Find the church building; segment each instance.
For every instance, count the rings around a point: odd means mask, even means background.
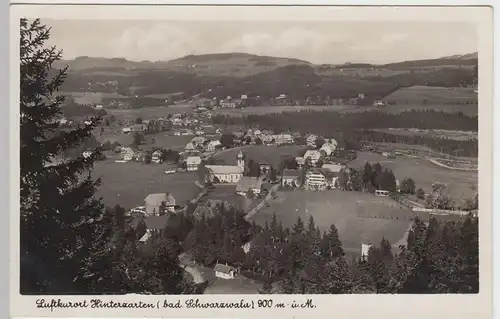
[[[243,154],[240,150],[237,156],[237,166],[227,165],[205,165],[209,172],[211,181],[215,183],[232,183],[237,184],[243,175],[245,166],[245,162]]]

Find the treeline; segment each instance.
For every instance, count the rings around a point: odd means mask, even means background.
[[[123,294],[128,293],[151,294],[191,294],[199,292],[190,281],[185,279],[184,271],[180,264],[178,257],[182,250],[181,242],[178,236],[167,228],[163,230],[151,232],[151,239],[144,243],[139,243],[139,239],[144,235],[146,227],[143,221],[136,228],[132,227],[127,219],[124,208],[117,206],[113,208],[107,208],[99,222],[94,223],[93,244],[76,281],[79,285],[73,289],[70,293],[91,294]]]
[[[360,131],[351,131],[343,135],[357,142],[372,142],[395,143],[399,143],[424,146],[443,153],[455,156],[472,157],[478,157],[478,139],[464,140],[457,140],[437,137],[416,135],[401,135],[369,130],[362,130]]]
[[[346,113],[342,113],[326,111],[320,111],[305,110],[298,112],[275,113],[263,115],[247,115],[239,117],[235,117],[224,115],[214,115],[212,119],[214,123],[226,125],[244,125],[266,129],[274,128],[275,131],[283,131],[292,130],[302,132],[314,132],[324,135],[331,133],[355,128],[364,129],[403,128],[432,129],[455,130],[464,130],[477,131],[478,127],[478,119],[476,115],[472,117],[457,113],[453,113],[431,110],[413,110],[396,114],[390,114],[378,111],[373,111]]]
[[[382,293],[478,293],[478,218],[470,217],[461,222],[449,222],[441,225],[433,218],[427,227],[423,221],[416,220],[409,234],[407,246],[396,249],[385,239],[381,239],[380,245],[373,245],[365,258],[356,258],[349,260],[346,256],[335,225],[331,225],[328,231],[321,233],[311,216],[306,224],[300,217],[291,229],[286,228],[273,216],[272,220],[263,227],[248,223],[242,216],[229,210],[219,216],[208,218],[204,217],[195,222],[194,230],[188,238],[186,248],[200,264],[211,267],[217,262],[230,264],[240,269],[243,275],[263,282],[261,293],[309,294]]]
[[[61,105],[62,113],[66,118],[93,116],[102,116],[106,115],[106,110],[96,110],[92,105],[84,104],[80,104],[76,103],[74,99],[70,97],[66,97],[65,102]]]
[[[258,127],[262,129],[270,129],[276,131],[296,131],[302,134],[307,134],[311,133],[357,143],[366,142],[380,142],[401,143],[426,146],[444,153],[457,156],[478,156],[478,140],[472,140],[460,141],[435,137],[412,135],[400,135],[374,131],[369,129],[394,128],[439,129],[448,130],[463,130],[478,131],[478,116],[472,117],[457,113],[440,112],[432,110],[414,110],[396,114],[390,114],[374,111],[355,113],[341,113],[324,111],[320,112],[314,111],[303,111],[296,113],[280,113],[261,115],[250,115],[239,117],[235,117],[224,115],[213,115],[212,120],[215,124],[224,125],[243,125],[249,127]]]
[[[472,85],[474,80],[474,70],[465,68],[455,68],[444,68],[430,71],[426,70],[421,71],[417,70],[405,73],[397,74],[385,77],[380,77],[374,76],[364,78],[373,81],[387,81],[397,83],[402,87],[407,87],[421,85],[419,86],[452,87],[460,87]]]

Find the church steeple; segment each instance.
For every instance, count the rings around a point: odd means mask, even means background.
[[[245,167],[245,163],[244,156],[241,150],[240,150],[237,155],[237,166],[241,167],[243,170]]]

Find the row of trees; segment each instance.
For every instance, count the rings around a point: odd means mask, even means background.
[[[355,144],[363,142],[378,142],[401,143],[426,146],[440,152],[456,156],[478,156],[478,141],[474,139],[470,140],[458,140],[442,138],[437,136],[408,135],[394,134],[377,131],[372,129],[395,128],[440,129],[447,130],[465,130],[478,131],[478,116],[471,117],[458,113],[450,113],[431,110],[413,110],[396,114],[391,114],[375,111],[352,113],[347,113],[308,111],[302,111],[298,113],[286,113],[259,115],[250,115],[239,117],[234,117],[223,115],[212,116],[213,123],[225,125],[234,125],[257,126],[263,129],[270,129],[278,131],[287,131],[291,130],[298,131],[303,135],[313,133],[322,136],[330,136],[335,138],[339,141],[348,141]]]

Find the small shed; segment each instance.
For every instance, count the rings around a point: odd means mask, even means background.
[[[236,275],[236,269],[233,267],[226,265],[217,263],[214,268],[215,276],[219,278],[226,279],[234,279]]]

